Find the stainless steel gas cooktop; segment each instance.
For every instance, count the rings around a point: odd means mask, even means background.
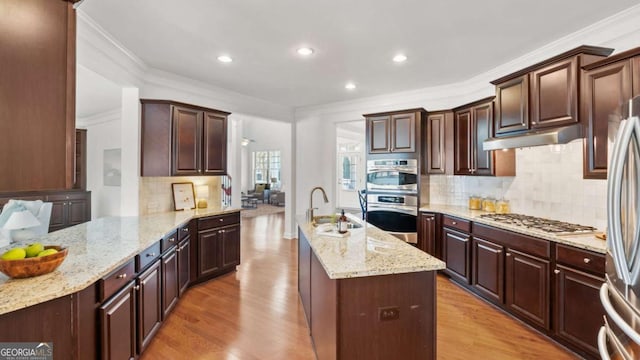
[[[480,216],[482,218],[506,224],[534,229],[558,235],[581,234],[592,233],[598,230],[594,227],[575,224],[554,220],[519,214],[485,214]]]

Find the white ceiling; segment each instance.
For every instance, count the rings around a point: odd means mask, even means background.
[[[516,58],[559,38],[637,4],[637,0],[604,1],[600,0],[486,0],[482,1],[418,0],[352,0],[348,1],[252,0],[228,1],[196,0],[181,1],[169,0],[85,0],[79,8],[151,67],[207,82],[220,87],[288,106],[298,107],[396,92],[461,81]],[[296,48],[303,45],[313,46],[316,52],[311,58],[302,59],[295,53]],[[390,60],[398,51],[408,55],[408,61],[397,65]],[[229,64],[218,63],[216,57],[228,53],[235,60]],[[354,81],[358,87],[354,92],[343,88],[347,81]]]

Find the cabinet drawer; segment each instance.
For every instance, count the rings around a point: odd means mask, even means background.
[[[136,270],[139,272],[158,258],[160,254],[160,241],[155,243],[136,256]]]
[[[444,215],[446,216],[443,216],[443,224],[444,226],[460,230],[461,231],[469,233],[471,228],[470,223],[469,221],[460,219],[458,218],[448,216]]]
[[[178,240],[177,231],[173,231],[162,239],[160,245],[161,252],[163,253],[178,243]]]
[[[226,226],[236,224],[240,222],[240,216],[239,211],[235,213],[208,217],[198,219],[198,231],[202,230]]]
[[[605,272],[605,257],[604,255],[581,249],[556,243],[556,261],[563,264],[589,272],[602,277]]]
[[[178,228],[178,241],[180,242],[190,235],[190,226],[191,222],[190,222]]]
[[[132,259],[105,277],[99,280],[98,295],[100,303],[101,302],[110,297],[130,281],[135,278],[135,269],[134,260]]]

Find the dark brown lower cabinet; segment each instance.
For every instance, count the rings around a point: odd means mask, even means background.
[[[422,213],[420,216],[420,222],[418,230],[419,231],[418,238],[418,248],[427,253],[438,258],[441,258],[440,249],[438,238],[437,221],[436,214],[430,213]]]
[[[436,314],[435,271],[340,279],[330,279],[314,253],[311,251],[311,327],[311,335],[317,359],[379,359],[430,360],[436,359]]]
[[[152,265],[139,276],[136,283],[138,299],[137,305],[137,330],[138,352],[142,353],[149,343],[152,338],[160,327],[162,320],[162,306],[161,275],[161,261],[157,261]]]
[[[162,319],[165,319],[177,303],[179,294],[178,273],[178,254],[175,247],[174,247],[161,257],[162,267],[162,306],[163,314]]]
[[[189,286],[190,278],[190,237],[188,237],[181,241],[177,249],[178,271],[178,281],[179,297],[183,294]]]
[[[221,265],[223,269],[236,268],[234,267],[240,264],[240,225],[235,225],[222,229],[221,239],[222,247],[221,256],[222,258]]]
[[[206,277],[215,274],[221,269],[220,258],[221,247],[220,236],[220,230],[216,228],[198,232],[198,278]]]
[[[603,323],[604,310],[599,300],[599,291],[605,279],[565,266],[557,265],[555,271],[555,289],[556,293],[555,304],[555,330],[556,336],[577,348],[586,350],[582,355],[596,358],[598,351],[596,343],[597,335],[599,329]]]
[[[131,281],[119,292],[115,295],[107,302],[99,307],[98,313],[101,329],[101,359],[107,360],[136,359],[136,298],[135,281]]]
[[[461,232],[445,227],[442,232],[443,240],[443,257],[446,264],[445,272],[456,280],[469,285],[470,279],[470,235],[465,233]]]
[[[298,290],[303,307],[308,326],[311,328],[311,312],[310,314],[311,306],[311,248],[307,240],[302,232],[298,230]]]
[[[504,304],[504,291],[505,263],[504,247],[489,241],[474,237],[472,242],[473,246],[472,254],[473,258],[472,285],[477,291],[481,292],[484,297],[493,302],[500,304]]]
[[[550,310],[549,275],[550,261],[539,258],[520,252],[508,248],[506,255],[506,272],[505,276],[506,284],[506,305],[510,312],[519,317],[523,318],[528,322],[548,330],[550,329]]]

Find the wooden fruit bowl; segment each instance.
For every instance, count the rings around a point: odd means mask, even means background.
[[[57,253],[41,257],[36,257],[14,260],[4,260],[0,259],[0,271],[11,278],[25,278],[37,276],[49,273],[53,271],[63,262],[67,255],[68,250],[59,246],[45,246],[44,249],[49,249],[53,248],[59,251]]]

